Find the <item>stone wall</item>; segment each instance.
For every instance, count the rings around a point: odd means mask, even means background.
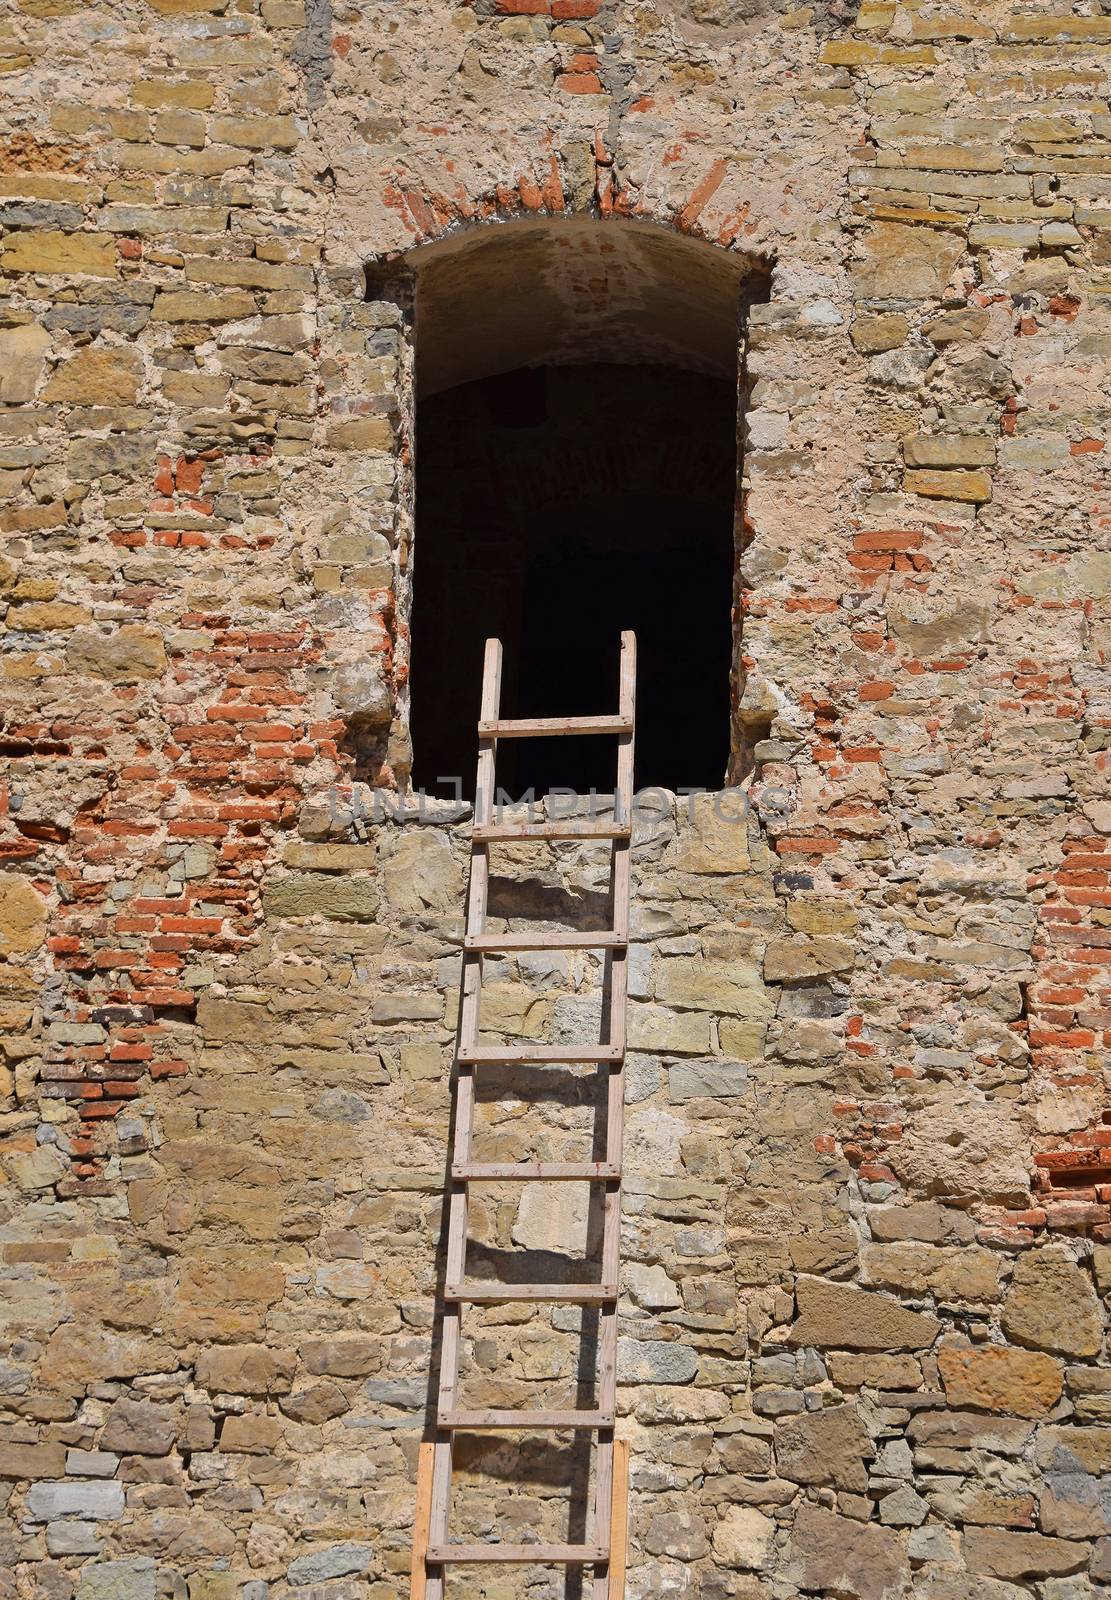
[[[0,150],[0,565],[4,723],[0,898],[4,1338],[0,1430],[4,1591],[51,1600],[383,1599],[406,1590],[416,1446],[425,1422],[467,826],[366,823],[366,790],[403,788],[409,768],[408,619],[419,554],[412,505],[414,323],[406,251],[520,217],[653,232],[680,276],[696,257],[714,282],[771,270],[770,299],[752,307],[736,719],[754,749],[744,824],[679,809],[638,836],[620,1425],[633,1447],[631,1597],[1084,1600],[1111,1580],[1111,1372],[1104,1345],[1111,1262],[1108,1102],[1110,492],[1105,465],[1111,335],[1111,20],[1096,7],[775,6],[729,0],[492,0],[301,6],[296,0],[13,0],[0,32],[7,101]],[[555,1392],[574,1381],[570,1319],[482,1314],[467,1345],[473,1394]],[[575,1464],[477,1441],[460,1474],[460,1527],[540,1526]],[[507,1035],[570,1038],[591,1022],[591,966],[522,962],[492,968],[490,1023]],[[604,866],[573,848],[506,860],[501,906],[596,916]],[[496,1194],[475,1213],[487,1264],[546,1235],[571,1252],[590,1219]],[[581,1084],[532,1125],[515,1109],[520,1081],[485,1108],[490,1150],[565,1149],[586,1127]],[[458,1594],[562,1593],[542,1574],[453,1583]]]

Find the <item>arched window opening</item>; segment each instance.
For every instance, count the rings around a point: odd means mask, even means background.
[[[639,660],[637,786],[720,788],[734,764],[729,694],[736,646],[732,613],[738,506],[738,351],[745,303],[766,296],[766,283],[744,260],[649,225],[552,221],[502,225],[433,246],[416,269],[417,428],[411,695],[414,787],[448,796],[456,778],[471,792],[483,640],[496,633],[504,643],[503,715],[534,716],[607,712],[616,705],[618,633],[636,629]],[[510,792],[613,789],[613,744],[587,739],[507,743],[499,757],[499,775]]]

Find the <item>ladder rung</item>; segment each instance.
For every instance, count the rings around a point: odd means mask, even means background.
[[[483,1064],[561,1064],[620,1063],[624,1053],[621,1046],[606,1044],[588,1046],[570,1045],[522,1045],[509,1046],[474,1046],[458,1051],[457,1061],[462,1065]]]
[[[538,1564],[593,1564],[609,1562],[609,1552],[604,1546],[572,1545],[547,1545],[472,1544],[429,1546],[426,1559],[431,1564],[473,1564],[496,1563]]]
[[[509,931],[503,933],[489,932],[464,936],[464,949],[471,952],[505,952],[517,950],[572,949],[615,949],[627,947],[628,939],[613,930],[600,930],[592,933],[568,930],[556,932],[537,931],[533,932]]]
[[[594,716],[479,720],[478,733],[480,738],[546,737],[572,735],[608,735],[632,733],[633,719],[620,715],[600,715]]]
[[[531,1302],[585,1304],[603,1303],[617,1300],[616,1286],[603,1284],[524,1283],[516,1284],[474,1280],[458,1284],[450,1284],[445,1287],[444,1298],[449,1301],[473,1304],[489,1304],[505,1302]]]
[[[570,819],[519,823],[509,822],[472,826],[472,841],[478,843],[538,839],[627,839],[631,837],[631,825],[610,819]]]
[[[604,1430],[614,1427],[614,1413],[597,1410],[538,1410],[532,1411],[490,1410],[460,1411],[443,1412],[437,1419],[437,1425],[442,1429],[473,1430],[527,1430],[531,1429],[562,1430]]]
[[[559,1163],[537,1162],[509,1163],[484,1163],[469,1162],[453,1165],[451,1173],[453,1181],[460,1182],[493,1181],[602,1182],[618,1181],[622,1175],[618,1164],[604,1162],[584,1163]]]

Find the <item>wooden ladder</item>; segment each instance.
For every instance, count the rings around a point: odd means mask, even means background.
[[[446,1569],[455,1564],[510,1563],[593,1567],[592,1600],[624,1600],[629,1447],[614,1437],[620,1244],[635,706],[635,635],[621,633],[619,707],[618,716],[505,720],[499,718],[502,654],[499,640],[487,640],[484,662],[470,884],[464,939],[454,1109],[439,1388],[435,1438],[420,1445],[410,1600],[444,1600]],[[454,1435],[458,1430],[580,1430],[597,1435],[592,1541],[584,1544],[450,1544],[448,1535]],[[463,1307],[506,1302],[592,1305],[599,1307],[597,1410],[464,1410],[458,1396]],[[465,1278],[469,1183],[478,1182],[582,1182],[604,1186],[600,1282],[586,1284],[471,1282]],[[558,1064],[595,1063],[607,1067],[605,1159],[577,1164],[543,1162],[477,1163],[471,1159],[476,1069],[487,1063]],[[535,1045],[528,1041],[503,1048],[478,1045],[483,953],[538,949],[599,949],[605,952],[609,994],[600,1041],[593,1046]],[[490,933],[485,929],[490,871],[489,846],[496,841],[532,839],[597,839],[611,841],[612,929],[595,933]],[[615,734],[618,744],[613,819],[575,818],[518,824],[494,821],[496,747],[500,738]]]

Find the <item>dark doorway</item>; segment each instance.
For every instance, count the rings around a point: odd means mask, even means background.
[[[737,447],[736,385],[726,379],[673,366],[613,363],[526,367],[445,389],[421,401],[418,410],[411,716],[415,787],[450,796],[454,776],[472,793],[484,639],[497,634],[504,644],[503,716],[606,713],[617,708],[618,634],[629,627],[638,633],[637,786],[720,788],[728,769]],[[499,777],[509,792],[613,788],[614,752],[612,740],[507,741],[499,748]]]

